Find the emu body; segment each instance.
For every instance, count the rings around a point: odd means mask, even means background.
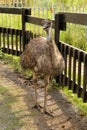
[[[49,83],[50,76],[57,76],[61,74],[65,67],[65,65],[63,57],[60,52],[53,39],[52,38],[52,32],[51,30],[52,26],[52,22],[50,20],[46,20],[44,23],[43,29],[46,31],[47,35],[46,39],[45,37],[39,37],[35,38],[30,41],[29,42],[26,47],[20,58],[21,65],[23,69],[29,68],[30,70],[31,68],[34,73],[34,79],[36,80],[38,78],[37,75],[43,74],[45,83],[44,89],[45,88],[44,105],[44,112],[46,112],[47,106],[46,108],[47,87]],[[35,87],[35,97],[36,101],[35,102],[38,107],[37,94],[37,87]]]

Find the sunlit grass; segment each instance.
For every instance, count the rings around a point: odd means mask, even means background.
[[[87,103],[83,103],[83,102],[82,98],[78,98],[76,93],[75,95],[70,89],[69,91],[67,86],[63,88],[64,95],[65,94],[68,98],[68,100],[74,104],[82,116],[83,115],[87,115]]]
[[[27,70],[23,70],[21,67],[20,62],[20,57],[16,56],[9,55],[4,53],[3,54],[1,50],[0,57],[0,59],[4,61],[4,63],[9,65],[14,68],[15,71],[21,73],[24,77],[28,77],[27,78],[32,76],[32,71],[28,69]]]
[[[15,129],[17,128],[15,127],[19,127],[19,128],[24,124],[18,119],[20,118],[17,118],[15,113],[13,111],[12,113],[11,107],[13,104],[17,102],[17,100],[16,96],[13,96],[10,92],[8,88],[10,87],[6,86],[0,85],[0,127],[1,129],[6,128],[6,130]]]
[[[21,29],[22,27],[21,16],[19,15],[5,14],[0,14],[0,27],[5,27],[12,28]]]
[[[87,41],[86,30],[86,26],[77,25],[73,24],[67,24],[67,26],[66,31],[61,32],[60,36],[60,40],[71,45],[80,49],[84,51],[87,51]]]
[[[78,98],[77,94],[74,94],[71,89],[70,91],[68,88],[68,86],[65,86],[61,87],[61,84],[57,83],[54,78],[52,81],[52,82],[54,89],[55,87],[59,90],[62,90],[68,101],[72,103],[80,114],[83,115],[87,115],[87,103],[84,103],[82,98]]]

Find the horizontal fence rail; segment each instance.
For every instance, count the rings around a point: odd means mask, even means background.
[[[42,21],[46,19],[42,18],[41,18],[33,16],[25,16],[25,21],[29,23],[31,23],[37,25],[43,26],[43,25]],[[52,20],[53,24],[53,29],[55,26],[55,22],[56,21]]]
[[[66,13],[68,12],[64,13],[60,12],[62,13],[59,13],[60,17],[64,19],[61,19],[65,22],[74,23],[74,24],[87,25],[87,14],[81,13]]]
[[[0,13],[11,14],[17,14],[21,15],[22,14],[22,10],[25,10],[26,15],[30,15],[31,11],[31,9],[25,8],[12,8],[14,7],[10,8],[6,7],[7,8],[3,7],[0,7]]]
[[[65,60],[65,69],[63,73],[58,77],[56,77],[56,80],[62,84],[65,85],[67,85],[69,89],[70,89],[74,92],[72,93],[77,93],[78,97],[82,97],[84,102],[87,102],[87,53],[79,49],[69,45],[61,41],[60,40],[60,32],[61,30],[66,31],[66,24],[68,23],[72,23],[84,25],[87,25],[87,14],[67,13],[62,12],[55,15],[55,20],[51,20],[53,21],[53,28],[55,31],[55,41]],[[0,46],[3,50],[5,52],[9,54],[18,55],[20,55],[23,51],[25,48],[25,47],[29,40],[35,36],[37,36],[37,34],[31,31],[27,31],[26,28],[26,24],[28,23],[29,25],[32,24],[36,26],[38,26],[36,25],[43,26],[42,21],[46,19],[42,18],[31,16],[31,11],[30,9],[22,8],[24,9],[18,8],[0,8],[0,13],[12,14],[16,14],[21,15],[21,17],[22,29],[18,29],[10,28],[0,27]]]
[[[0,13],[11,14],[21,14],[21,9],[19,8],[9,8],[5,7],[7,8],[1,7],[0,8]]]

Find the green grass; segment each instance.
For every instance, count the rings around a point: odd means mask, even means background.
[[[63,89],[64,94],[68,97],[68,100],[74,104],[82,116],[83,115],[87,115],[87,103],[83,103],[82,98],[78,98],[76,94],[73,94],[71,90],[68,90],[68,87],[66,85]]]
[[[86,37],[87,39],[86,32],[86,26],[77,25],[73,24],[67,24],[67,28],[66,26],[67,30],[64,32],[65,31],[61,32],[60,36],[60,40],[71,45],[80,49],[84,51],[87,51],[87,41]]]
[[[81,115],[87,115],[87,103],[83,103],[83,102],[82,98],[78,98],[76,93],[75,95],[72,91],[73,90],[69,90],[67,86],[65,86],[61,87],[61,84],[56,83],[55,79],[53,79],[52,82],[53,87],[55,88],[56,87],[59,91],[61,89],[63,91],[69,102],[71,102],[76,108]]]
[[[0,129],[11,130],[12,129],[16,129],[17,126],[20,130],[20,127],[23,125],[22,122],[20,122],[19,117],[18,119],[13,111],[12,113],[11,106],[11,105],[17,102],[17,101],[16,97],[12,95],[9,91],[10,90],[6,88],[10,88],[9,87],[1,85],[0,86]]]
[[[20,65],[20,57],[9,55],[2,52],[0,48],[0,59],[4,61],[4,63],[10,65],[13,69],[14,67],[14,70],[20,73],[25,77],[27,77],[27,78],[32,76],[32,71],[28,69],[27,70],[23,70]]]
[[[4,86],[0,85],[0,96],[1,94],[0,98],[1,96],[4,97],[3,100],[4,104],[7,104],[5,105],[10,106],[10,104],[11,104],[16,102],[16,98],[14,97],[12,97],[12,96],[8,90],[6,86]]]
[[[53,85],[55,89],[55,86],[58,90],[62,90],[63,91],[65,96],[67,97],[68,101],[72,103],[76,108],[81,115],[87,115],[87,103],[83,103],[83,102],[82,98],[78,98],[76,93],[75,95],[72,91],[73,90],[69,90],[67,86],[65,86],[61,87],[61,84],[56,83],[55,79],[52,80],[52,85]]]
[[[20,29],[22,28],[21,16],[17,15],[7,14],[0,14],[0,27],[8,27]],[[16,20],[15,18],[16,16]]]

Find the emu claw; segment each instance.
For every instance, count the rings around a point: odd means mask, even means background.
[[[40,105],[36,105],[31,108],[33,109],[39,109],[37,110],[42,111],[40,109],[43,107]]]
[[[44,113],[49,116],[51,117],[55,117],[54,116],[52,113],[52,112],[45,111]]]
[[[32,109],[37,109],[44,114],[45,114],[51,117],[54,117],[53,113],[51,111],[49,112],[46,110],[42,112],[41,108],[42,109],[43,108],[41,105],[37,105],[37,104],[33,106]]]

